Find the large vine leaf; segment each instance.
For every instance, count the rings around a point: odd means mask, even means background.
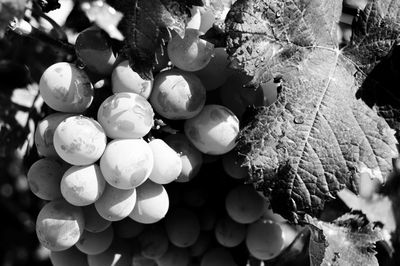
[[[400,29],[399,24],[400,8],[396,1],[382,0],[374,0],[367,5],[365,13],[361,16],[366,22],[357,24],[360,28],[352,45],[340,50],[337,40],[337,24],[341,11],[342,1],[315,0],[240,0],[233,6],[225,22],[228,52],[233,66],[255,77],[252,82],[257,85],[272,79],[281,79],[282,88],[277,101],[271,106],[258,108],[253,112],[254,118],[242,131],[238,147],[246,156],[246,163],[251,173],[251,180],[270,199],[272,208],[290,220],[298,220],[299,214],[308,213],[316,216],[323,208],[324,202],[335,197],[337,192],[344,187],[357,192],[360,174],[366,172],[383,183],[391,168],[391,160],[398,155],[394,133],[387,123],[362,101],[356,98],[356,94],[369,72],[387,56],[397,37]]]
[[[151,70],[156,59],[155,56],[156,52],[163,48],[161,46],[171,39],[171,29],[183,37],[187,18],[190,14],[190,8],[194,5],[200,6],[203,5],[202,0],[124,0],[122,1],[115,1],[115,8],[123,13],[124,17],[120,24],[124,35],[126,48],[125,53],[129,58],[131,67],[141,75],[146,78],[152,78],[152,74]]]
[[[379,266],[378,261],[375,255],[375,243],[383,239],[383,235],[379,228],[375,228],[373,224],[368,221],[366,217],[359,213],[355,213],[346,214],[338,218],[332,223],[323,222],[318,220],[307,217],[309,223],[309,227],[311,231],[311,237],[309,247],[310,261],[310,265],[332,266],[347,265],[358,265]]]

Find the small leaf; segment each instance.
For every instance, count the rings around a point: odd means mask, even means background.
[[[325,202],[336,197],[336,192],[346,187],[357,193],[360,173],[367,173],[382,183],[391,170],[391,159],[398,156],[394,132],[387,123],[362,101],[356,98],[356,94],[369,72],[388,55],[400,31],[400,6],[393,7],[387,14],[389,0],[371,1],[366,8],[369,17],[358,34],[364,29],[377,29],[370,34],[366,34],[354,39],[354,43],[340,50],[337,38],[337,23],[341,14],[342,5],[341,1],[320,0],[243,0],[235,3],[228,15],[226,22],[227,44],[232,66],[254,77],[251,83],[257,85],[273,79],[280,79],[282,89],[277,101],[269,107],[258,108],[254,117],[241,133],[238,148],[247,155],[246,163],[250,170],[251,180],[269,198],[274,211],[291,220],[298,220],[303,213],[318,215],[323,208]]]
[[[94,1],[88,2],[83,2],[81,5],[82,10],[83,10],[90,21],[95,23],[95,24],[106,32],[107,32],[110,37],[120,41],[124,40],[124,37],[117,27],[123,17],[122,13],[117,11],[112,7],[106,3],[102,0],[98,0]]]
[[[307,216],[307,220],[311,233],[311,237],[309,247],[310,261],[312,266],[334,266],[345,265],[350,266],[355,265],[372,266],[379,265],[376,256],[375,258],[376,251],[374,250],[376,242],[383,239],[380,229],[374,228],[372,224],[368,221],[366,217],[358,213],[355,212],[341,216],[332,223],[328,223],[317,220]]]
[[[26,0],[0,0],[0,38],[2,38],[11,20],[12,20],[16,17],[17,18],[21,18],[23,15],[25,10]]]
[[[146,0],[126,0],[116,2],[115,7],[119,10],[124,13],[124,18],[121,22],[122,31],[125,37],[125,53],[129,59],[131,67],[143,77],[147,79],[152,79],[152,68],[155,62],[155,53],[161,49],[164,44],[171,39],[171,29],[183,37],[184,34],[185,24],[190,13],[190,8],[194,5],[202,5],[202,0],[154,0],[150,1]]]

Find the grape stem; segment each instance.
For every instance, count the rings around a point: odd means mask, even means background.
[[[74,46],[67,42],[62,40],[53,38],[48,34],[32,26],[30,23],[23,19],[14,18],[14,20],[10,22],[9,27],[13,32],[23,36],[29,37],[63,50],[70,54],[75,54]]]

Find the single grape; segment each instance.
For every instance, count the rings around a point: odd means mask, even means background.
[[[78,69],[75,65],[64,62],[59,62],[47,68],[41,77],[39,85],[40,94],[47,105],[53,109],[60,112],[81,113],[89,107],[93,99],[93,95],[94,93],[92,84],[90,82],[89,78],[83,70]]]
[[[248,106],[264,106],[264,95],[263,91],[261,87],[255,88],[251,87],[249,88],[243,86],[251,81],[252,77],[239,73],[235,73],[228,77],[227,81],[223,84],[219,91],[222,104],[228,108],[240,119],[242,118],[243,114]]]
[[[241,185],[232,189],[227,195],[225,201],[225,206],[228,213],[231,218],[236,222],[246,224],[254,222],[260,218],[263,214],[267,206],[266,202],[263,197],[258,194],[252,185]]]
[[[34,138],[34,142],[37,148],[37,152],[40,156],[49,157],[58,157],[58,154],[57,154],[53,144],[53,140],[54,132],[56,128],[62,121],[68,117],[72,116],[72,114],[60,113],[59,111],[58,113],[54,113],[47,116],[38,123],[35,131]]]
[[[180,248],[173,245],[169,245],[169,247],[167,251],[161,258],[157,259],[158,266],[187,266],[189,263],[189,255],[188,250],[184,248]]]
[[[51,251],[50,254],[50,260],[53,266],[72,266],[70,265],[79,266],[87,266],[87,259],[86,254],[83,253],[74,246],[66,250],[60,251]]]
[[[198,238],[195,243],[191,246],[189,248],[189,252],[192,257],[198,257],[203,255],[206,251],[212,245],[213,239],[213,235],[209,232],[205,231],[201,231],[201,232]]]
[[[228,69],[228,55],[226,52],[225,48],[215,48],[214,53],[209,63],[202,69],[198,71],[194,72],[196,76],[198,76],[203,84],[207,91],[215,90],[221,86],[225,83],[232,72],[232,70]]]
[[[60,187],[60,183],[63,175],[67,168],[67,166],[60,162],[53,159],[48,158],[44,158],[35,162],[30,168],[27,174],[27,178],[29,187],[33,194],[41,199],[46,200],[53,200],[57,199],[62,198]]]
[[[100,167],[106,181],[113,186],[120,189],[131,189],[137,187],[148,179],[153,167],[153,153],[148,143],[141,139],[121,139],[111,141],[107,146],[103,155],[100,161]]]
[[[244,157],[239,155],[237,151],[233,150],[228,153],[224,154],[222,158],[222,163],[224,171],[231,177],[235,179],[245,179],[248,175],[248,170],[243,166],[242,165],[244,161]]]
[[[138,240],[140,247],[142,255],[147,258],[153,259],[157,259],[164,255],[168,250],[169,242],[167,235],[164,228],[160,225],[153,225],[155,226],[149,227],[145,230],[138,236]]]
[[[198,77],[191,73],[176,69],[171,69],[159,73],[155,78],[152,93],[150,96],[150,101],[155,111],[164,117],[172,120],[187,119],[192,117],[198,114],[204,106],[206,98],[206,90]]]
[[[282,250],[284,242],[283,237],[282,231],[280,225],[276,223],[269,220],[261,219],[249,225],[247,229],[246,240],[246,245],[251,255],[258,259],[263,260],[268,260],[273,258],[277,256]]]
[[[108,35],[95,25],[84,30],[78,34],[75,44],[75,49],[76,53],[79,58],[87,68],[90,71],[103,76],[109,76],[112,72],[114,63],[116,59],[112,50],[109,39]]]
[[[152,88],[152,81],[148,80],[142,79],[137,72],[133,71],[129,64],[129,60],[124,60],[115,67],[112,73],[112,90],[114,93],[125,92],[135,93],[140,95],[147,99],[150,95]]]
[[[62,121],[57,127],[55,131],[53,140],[56,152],[65,161],[74,165],[89,165],[95,162],[100,158],[104,151],[106,146],[106,136],[103,129],[98,122],[91,118],[80,115],[69,117]]]
[[[128,217],[124,219],[113,223],[113,227],[114,229],[115,235],[121,238],[132,238],[136,237],[144,230],[145,226],[141,223],[139,223],[135,221]]]
[[[120,92],[108,97],[101,105],[98,110],[97,119],[104,129],[108,137],[115,139],[132,139],[141,138],[149,132],[154,123],[153,119],[154,113],[151,105],[144,97],[136,93]]]
[[[165,138],[165,142],[180,155],[180,157],[182,164],[182,168],[181,172],[176,181],[184,183],[184,182],[188,182],[194,178],[198,174],[203,163],[203,158],[202,154],[198,149],[193,146],[184,134],[177,133],[179,134],[170,135]]]
[[[151,224],[157,222],[163,218],[164,218],[169,208],[169,198],[167,192],[163,186],[155,183],[150,180],[148,180],[137,188],[137,201],[132,213],[128,216],[135,221],[145,224]]]
[[[195,213],[189,209],[183,208],[176,208],[169,211],[166,217],[165,222],[165,226],[168,237],[171,243],[178,247],[189,247],[195,243],[200,234],[200,225],[199,220]]]
[[[175,151],[167,144],[161,139],[154,139],[149,142],[149,145],[153,153],[154,161],[153,167],[150,175],[149,179],[156,183],[161,184],[167,184],[171,182],[176,180],[180,174],[182,169],[182,162],[179,154]]]
[[[227,216],[221,218],[217,220],[216,225],[214,230],[216,239],[222,246],[230,248],[233,247],[237,246],[245,239],[246,233],[246,226],[243,224],[238,223],[231,219],[231,218]]]
[[[65,200],[66,200],[71,204],[77,206],[84,206],[89,205],[97,201],[102,194],[105,188],[105,181],[103,176],[98,165],[92,164],[93,165],[81,166],[72,166],[65,172],[61,181],[61,192]]]
[[[92,205],[84,206],[82,209],[84,214],[85,224],[85,230],[90,232],[95,233],[101,232],[108,228],[111,224],[111,221],[109,221],[100,216],[93,203]]]
[[[85,223],[83,213],[81,208],[71,205],[63,200],[56,200],[48,203],[41,209],[38,215],[36,223],[36,233],[41,244],[52,251],[61,251],[69,248],[76,244],[83,232]]]
[[[172,37],[172,38],[168,43],[167,49],[168,51],[168,55],[173,65],[174,65],[180,69],[187,71],[197,71],[205,67],[210,61],[214,51],[214,45],[206,41],[199,38],[202,33],[196,29],[187,28],[185,31],[185,35],[183,39],[178,34]]]
[[[226,153],[233,149],[236,145],[236,141],[239,131],[239,121],[235,115],[226,107],[219,105],[206,105],[198,115],[185,121],[184,128],[185,134],[194,146],[202,152],[208,154],[212,154],[217,155]]]
[[[110,185],[106,184],[106,186],[102,196],[95,202],[95,207],[99,214],[105,219],[111,221],[118,221],[123,219],[129,215],[132,211],[134,207],[136,202],[136,198],[137,194],[135,189],[130,189],[124,190],[118,189]]]
[[[93,255],[87,255],[87,259],[89,266],[131,266],[132,260],[132,254],[130,245],[126,243],[122,242],[113,242],[109,248],[105,251],[99,254]]]
[[[235,266],[237,265],[228,249],[221,247],[216,247],[207,251],[203,256],[201,262],[200,266]]]
[[[99,254],[107,250],[110,246],[114,237],[113,227],[108,227],[107,229],[101,232],[96,233],[92,233],[87,231],[84,231],[78,242],[76,243],[76,247],[82,252],[89,255],[94,255]]]

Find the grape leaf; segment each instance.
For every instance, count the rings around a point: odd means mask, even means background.
[[[2,38],[8,26],[10,21],[15,17],[20,18],[23,16],[25,10],[26,0],[0,0],[0,38]]]
[[[366,9],[372,12],[369,16],[379,16],[387,22],[376,25],[380,20],[367,20],[364,28],[376,27],[376,35],[366,35],[343,49],[339,49],[337,38],[337,22],[341,13],[342,1],[318,0],[243,0],[235,3],[228,15],[225,24],[227,39],[227,47],[232,66],[254,77],[251,83],[257,86],[272,79],[280,79],[282,85],[280,94],[276,102],[270,106],[257,108],[251,113],[254,117],[242,131],[239,140],[238,149],[246,155],[246,165],[250,170],[251,179],[270,201],[273,209],[290,220],[298,220],[303,213],[318,215],[323,208],[325,201],[332,199],[336,196],[336,192],[345,187],[357,193],[360,173],[368,173],[382,183],[391,169],[391,160],[398,155],[394,133],[387,123],[362,101],[356,98],[356,93],[365,79],[365,71],[371,69],[389,54],[391,46],[395,43],[394,36],[398,34],[399,7],[394,5],[395,10],[388,13],[389,0],[371,1]]]
[[[146,0],[125,0],[123,1],[116,1],[114,5],[116,9],[124,13],[124,17],[120,24],[120,26],[125,37],[125,53],[129,59],[131,67],[143,77],[147,79],[152,79],[152,68],[155,62],[155,57],[156,51],[163,49],[162,45],[169,41],[171,37],[171,29],[183,37],[186,21],[190,13],[190,9],[193,5],[202,6],[202,0],[154,0],[150,1]]]
[[[355,265],[378,266],[378,262],[375,256],[375,243],[383,239],[380,229],[376,228],[369,222],[365,216],[357,212],[353,212],[341,216],[332,223],[328,223],[317,220],[307,216],[307,221],[311,230],[311,237],[309,247],[310,261],[310,265],[315,266]]]

